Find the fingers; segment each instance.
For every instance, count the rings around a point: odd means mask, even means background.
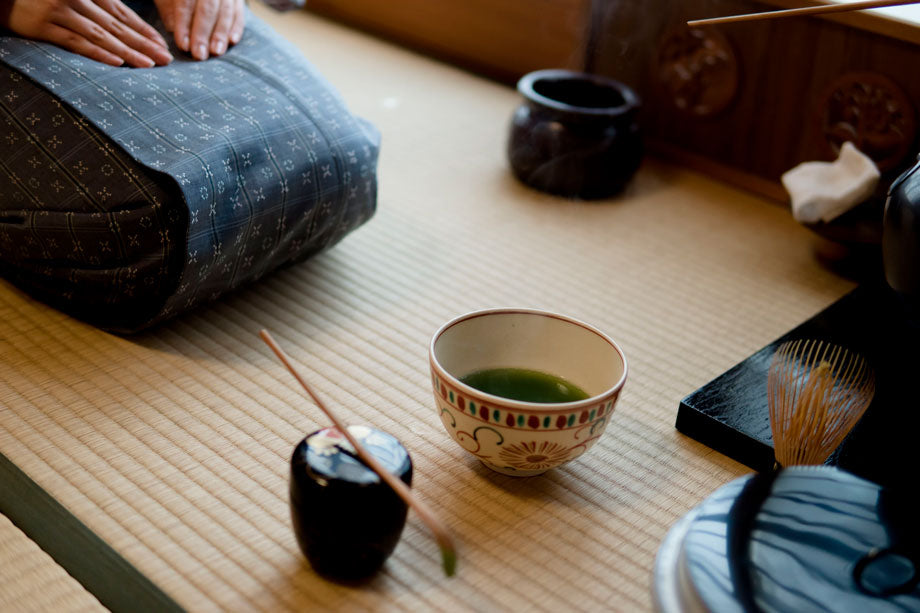
[[[166,30],[169,32],[173,32],[175,27],[174,10],[174,2],[171,0],[155,0],[155,4],[157,8],[158,12]]]
[[[94,2],[75,3],[76,8],[82,16],[100,28],[84,29],[75,26],[74,31],[86,37],[89,41],[114,53],[125,59],[130,65],[145,67],[168,64],[172,59],[165,42],[156,30],[147,24],[134,12],[117,0],[98,0]],[[70,22],[76,25],[79,20]]]
[[[211,56],[221,56],[231,44],[235,44],[241,40],[245,24],[244,0],[177,0],[173,10],[174,20],[173,24],[176,44],[181,50],[189,52],[196,60],[204,60]]]
[[[78,0],[72,3],[72,8],[85,18],[99,26],[112,36],[100,35],[94,28],[89,31],[77,29],[77,33],[86,36],[89,41],[121,56],[131,65],[147,67],[153,64],[166,65],[172,60],[165,41],[159,33],[119,0],[98,0],[92,1]]]
[[[168,48],[168,45],[159,32],[127,6],[118,0],[94,0],[94,4],[97,5],[144,38],[154,41],[162,48]]]
[[[217,20],[211,33],[209,48],[211,54],[215,56],[221,55],[226,51],[229,41],[230,30],[234,20],[234,9],[235,0],[222,0],[221,5],[221,9],[217,16]]]
[[[91,42],[72,30],[49,23],[44,28],[43,34],[44,39],[71,51],[108,65],[115,66],[121,66],[125,63],[125,59]]]
[[[230,29],[229,39],[231,44],[236,44],[241,40],[245,25],[244,0],[235,0],[234,15],[234,19]]]
[[[195,59],[204,60],[209,57],[209,45],[214,28],[220,16],[221,10],[228,4],[228,0],[199,0],[196,5],[191,30],[191,47],[190,52]]]
[[[191,26],[195,7],[194,0],[176,0],[173,7],[172,14],[174,39],[176,44],[181,51],[189,52],[190,48],[190,42]]]

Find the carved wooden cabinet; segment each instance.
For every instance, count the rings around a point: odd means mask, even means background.
[[[802,161],[834,159],[842,143],[849,140],[874,159],[888,179],[913,162],[917,151],[917,111],[920,100],[920,28],[865,13],[829,18],[799,18],[720,25],[691,30],[684,25],[688,19],[755,12],[819,3],[799,2],[754,3],[737,0],[642,0],[609,0],[603,3],[594,53],[588,59],[590,68],[634,86],[645,99],[642,123],[652,150],[755,191],[782,200],[787,197],[779,182],[781,174]]]

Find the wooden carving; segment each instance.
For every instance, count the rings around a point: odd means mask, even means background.
[[[673,30],[662,39],[657,58],[657,81],[665,96],[678,111],[702,118],[717,115],[729,105],[737,93],[739,82],[739,68],[737,59],[728,40],[716,30],[707,28],[688,29],[684,27]]]
[[[850,141],[861,151],[873,159],[879,168],[884,171],[898,166],[913,147],[916,127],[915,112],[907,96],[896,83],[889,78],[875,72],[852,72],[839,77],[828,88],[820,105],[821,130],[830,155],[836,156],[844,142]]]

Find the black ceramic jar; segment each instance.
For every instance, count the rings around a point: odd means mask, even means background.
[[[882,235],[882,250],[885,275],[888,285],[898,293],[904,300],[913,320],[920,319],[920,160],[914,166],[903,173],[892,183],[884,211]]]
[[[640,102],[634,91],[620,82],[600,76],[564,70],[543,70],[526,74],[518,83],[517,88],[525,99],[513,115],[508,144],[508,157],[513,172],[521,181],[539,190],[571,198],[594,199],[615,195],[623,189],[638,168],[642,157],[642,144],[637,118]]]
[[[352,581],[367,578],[380,568],[397,545],[406,520],[408,506],[375,472],[358,459],[351,446],[340,432],[333,427],[311,433],[297,445],[291,458],[290,507],[294,530],[301,549],[316,572],[330,579]],[[384,467],[410,486],[412,478],[412,462],[406,449],[391,435],[366,426],[350,426],[349,431]]]

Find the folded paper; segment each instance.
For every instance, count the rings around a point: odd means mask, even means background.
[[[830,222],[855,206],[863,202],[872,195],[878,183],[881,174],[872,159],[859,151],[851,142],[845,142],[838,157],[834,162],[824,162],[816,161],[802,163],[782,175],[782,183],[790,196],[793,215],[798,222],[811,224],[822,222]]]

